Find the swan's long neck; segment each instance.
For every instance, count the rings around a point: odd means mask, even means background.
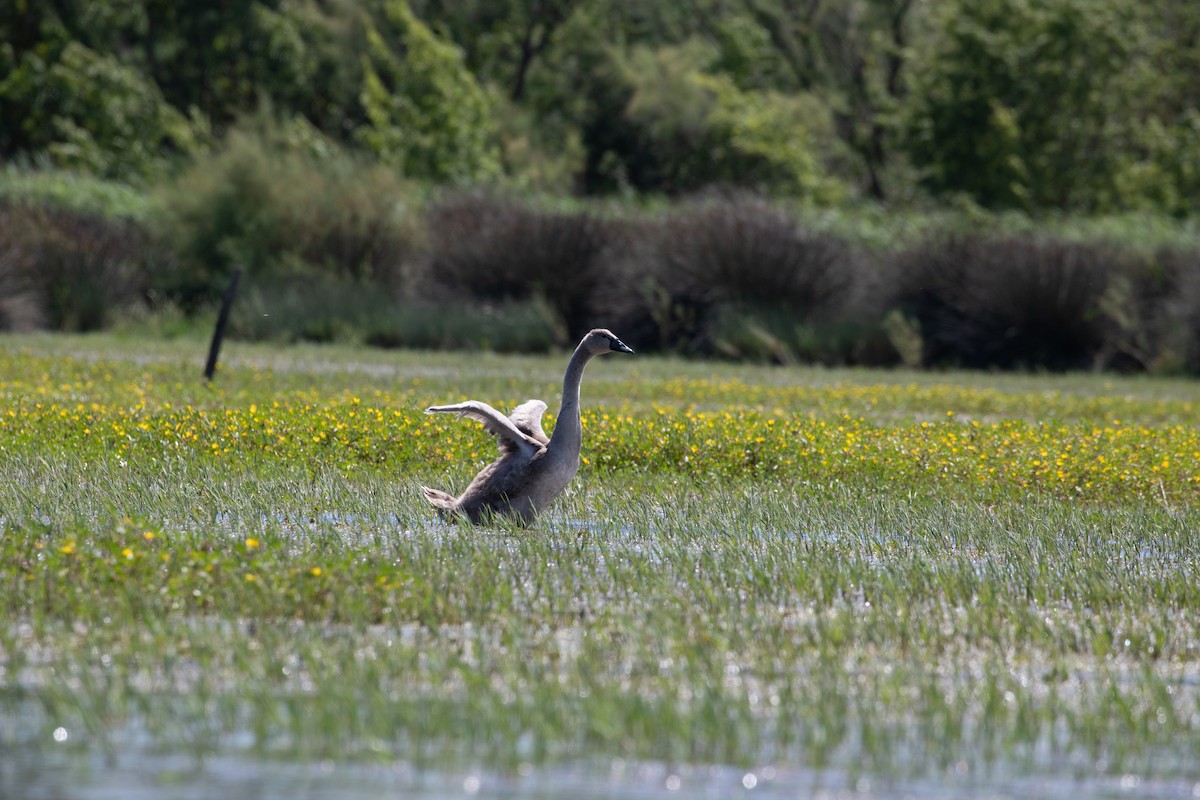
[[[594,354],[587,350],[581,342],[570,359],[564,378],[562,396],[562,403],[548,448],[560,452],[573,452],[577,456],[581,448],[582,432],[580,413],[580,387],[585,367]]]

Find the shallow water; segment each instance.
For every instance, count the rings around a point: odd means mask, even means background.
[[[401,760],[391,764],[340,763],[328,760],[304,763],[259,759],[237,753],[198,759],[183,754],[124,753],[112,759],[77,748],[8,747],[0,764],[0,796],[8,800],[201,800],[259,800],[304,798],[350,800],[397,796],[413,800],[445,800],[449,798],[486,798],[494,800],[539,800],[547,798],[662,800],[685,798],[821,798],[825,800],[900,800],[910,798],[985,800],[1019,799],[1145,798],[1149,800],[1177,800],[1200,797],[1200,783],[1188,778],[1146,780],[1137,775],[1003,775],[1003,768],[992,769],[987,776],[971,776],[959,764],[940,776],[903,780],[857,779],[835,770],[818,772],[796,768],[671,765],[617,760],[538,767],[522,766],[510,774],[480,769],[418,769]]]
[[[1144,763],[1154,764],[1153,780],[1136,774],[1112,775],[1079,761],[1060,767],[1048,756],[1034,754],[1034,767],[1005,762],[1003,755],[978,772],[970,754],[952,753],[965,761],[934,775],[928,759],[896,757],[902,772],[910,761],[922,770],[919,778],[859,778],[852,766],[859,761],[852,730],[834,769],[818,771],[795,765],[811,763],[804,752],[760,757],[779,759],[774,766],[740,767],[592,760],[523,767],[510,772],[468,765],[416,766],[404,760],[382,763],[287,760],[283,755],[261,756],[251,748],[252,736],[236,734],[245,721],[231,723],[234,734],[207,745],[209,754],[199,759],[187,739],[166,745],[130,728],[116,731],[109,749],[89,743],[71,733],[63,743],[45,737],[57,722],[37,732],[19,705],[0,709],[0,798],[122,798],[351,798],[400,797],[436,800],[443,798],[635,798],[722,797],[921,798],[1200,798],[1200,763],[1182,761],[1187,748],[1149,754]],[[435,543],[457,539],[463,531],[436,518],[413,520],[394,515],[321,512],[310,515],[241,516],[227,512],[217,518],[218,530],[232,537],[270,529],[300,548],[331,533],[350,545],[379,541],[384,552],[410,537]],[[616,555],[657,559],[656,542],[666,539],[675,548],[690,548],[721,532],[704,527],[693,532],[643,519],[638,526],[595,523],[570,514],[548,515],[541,526],[551,548],[616,550]],[[821,531],[755,529],[764,538],[891,541],[883,525],[860,532],[848,525]],[[1109,547],[1119,561],[1178,568],[1190,562],[1168,549],[1131,547],[1127,553],[1116,539]],[[1145,674],[1132,668],[1091,672],[1085,665],[1071,668],[1068,688],[1094,682],[1140,686]],[[1172,673],[1173,686],[1188,691],[1175,701],[1183,711],[1195,710],[1200,674],[1185,670]],[[472,531],[486,541],[485,548],[520,551],[523,536],[507,530]],[[7,676],[17,697],[46,688],[44,683]],[[411,752],[390,747],[370,754],[389,759],[411,757]],[[426,629],[414,626],[388,629],[388,635],[408,636]],[[947,672],[945,686],[968,682],[973,676]],[[236,685],[214,686],[237,707]],[[172,673],[187,678],[196,667],[184,659]],[[249,622],[199,620],[198,625],[254,625]],[[867,556],[864,562],[884,570],[891,561]],[[1042,681],[1033,664],[1028,679],[1033,687]],[[589,533],[578,546],[570,533]],[[570,648],[561,644],[553,652],[569,656]],[[564,636],[578,634],[578,628],[566,628]],[[970,563],[987,563],[982,555]]]
[[[213,747],[161,746],[146,729],[131,721],[118,727],[105,747],[57,729],[46,738],[41,712],[19,700],[0,713],[0,799],[9,800],[293,800],[297,798],[359,800],[387,797],[414,800],[486,799],[491,800],[540,800],[559,797],[580,800],[678,800],[682,798],[730,798],[850,800],[1086,800],[1090,798],[1143,798],[1153,800],[1200,798],[1200,774],[1194,765],[1180,764],[1175,777],[1146,779],[1137,774],[1105,774],[1104,766],[1050,765],[1043,759],[1034,767],[999,761],[979,770],[964,760],[941,771],[926,770],[917,777],[855,775],[840,767],[817,770],[801,766],[678,764],[599,757],[541,765],[521,764],[507,770],[467,764],[418,766],[384,752],[374,761],[299,760],[261,755],[252,749],[250,733],[229,735]]]

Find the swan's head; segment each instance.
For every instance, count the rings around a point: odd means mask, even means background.
[[[581,343],[586,350],[594,355],[612,352],[633,353],[632,349],[623,343],[617,336],[607,329],[592,329],[584,338]]]

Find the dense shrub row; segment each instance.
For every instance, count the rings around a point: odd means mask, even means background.
[[[130,221],[114,221],[93,213],[43,206],[30,206],[0,203],[0,330],[32,330],[42,328],[75,331],[99,330],[112,322],[114,312],[145,301],[150,290],[151,263],[157,254],[145,229]]]
[[[607,276],[602,258],[614,240],[619,225],[585,211],[574,213],[536,210],[520,203],[481,194],[455,194],[434,201],[424,214],[429,244],[419,270],[428,294],[446,303],[466,301],[474,305],[542,301],[560,341],[577,341],[599,315],[597,300]]]
[[[710,195],[654,212],[542,209],[506,196],[463,192],[442,194],[408,207],[395,201],[403,193],[374,168],[287,159],[270,163],[249,146],[224,158],[211,171],[186,177],[158,203],[158,211],[133,221],[13,199],[0,201],[0,328],[89,330],[165,308],[203,323],[235,264],[246,270],[230,334],[250,339],[356,340],[381,346],[526,351],[568,346],[592,325],[611,326],[638,350],[783,362],[989,368],[1108,369],[1200,373],[1200,245],[1137,247],[1105,240],[944,227],[880,250],[806,224],[803,215],[750,195]]]

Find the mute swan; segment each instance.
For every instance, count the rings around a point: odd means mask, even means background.
[[[552,436],[548,438],[541,427],[541,416],[548,406],[540,400],[530,400],[520,405],[508,417],[484,402],[471,400],[456,404],[428,407],[426,413],[452,413],[480,421],[486,430],[496,436],[501,453],[497,460],[480,471],[459,498],[435,489],[421,486],[426,499],[444,514],[463,515],[475,524],[493,515],[509,515],[525,526],[562,493],[577,472],[582,439],[580,412],[580,385],[586,365],[595,356],[611,352],[634,353],[631,349],[607,329],[594,329],[584,336],[570,359],[563,381],[562,404]]]

